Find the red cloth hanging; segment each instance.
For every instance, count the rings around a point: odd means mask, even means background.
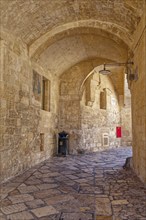
[[[122,134],[121,127],[116,127],[116,136],[117,138],[121,138]]]

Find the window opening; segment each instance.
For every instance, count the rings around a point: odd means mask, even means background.
[[[50,81],[47,79],[43,77],[42,84],[42,109],[46,111],[50,111]]]
[[[107,99],[106,95],[107,97],[106,93],[106,89],[105,89],[101,92],[100,93],[100,109],[106,109],[107,107]]]

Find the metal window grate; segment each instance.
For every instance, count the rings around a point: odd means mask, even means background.
[[[102,140],[103,146],[109,146],[109,135],[107,133],[103,133],[102,136]]]

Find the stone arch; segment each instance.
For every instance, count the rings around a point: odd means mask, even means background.
[[[29,56],[36,59],[40,54],[52,44],[61,39],[65,37],[70,36],[81,33],[92,33],[98,35],[104,36],[112,39],[121,44],[126,44],[129,48],[131,50],[133,40],[131,37],[130,33],[128,33],[128,31],[121,27],[116,24],[108,22],[102,22],[95,20],[80,20],[82,21],[78,21],[65,24],[57,27],[46,33],[40,37],[29,46]]]
[[[118,96],[115,90],[113,83],[109,77],[105,76],[101,76],[102,80],[101,87],[96,90],[96,83],[98,79],[98,73],[90,78],[91,75],[93,75],[93,71],[91,70],[93,67],[92,60],[86,60],[76,65],[69,69],[60,76],[60,82],[62,85],[59,100],[60,105],[59,110],[59,130],[66,130],[70,135],[70,153],[76,153],[81,150],[87,151],[90,150],[92,151],[102,148],[102,134],[105,132],[109,134],[112,140],[110,143],[111,146],[118,143],[114,137],[113,131],[114,123],[119,123],[120,113],[119,111]],[[105,89],[107,91],[107,95],[108,105],[107,109],[100,109],[100,102],[99,104],[100,96],[100,92]],[[84,87],[84,91],[90,92],[88,90],[88,86],[90,87],[89,90],[91,90],[91,99],[85,103],[82,98],[84,93],[79,90]],[[117,104],[114,107],[114,109],[110,108],[110,98],[111,96],[115,99]],[[103,129],[105,121],[109,124],[107,129]],[[113,91],[109,95],[108,88]],[[102,68],[99,62],[98,70]],[[88,135],[88,131],[91,138],[89,141]],[[94,119],[91,123],[92,116]],[[87,128],[88,124],[89,122],[89,128]],[[92,147],[89,149],[89,145]],[[104,61],[100,61],[101,63]]]

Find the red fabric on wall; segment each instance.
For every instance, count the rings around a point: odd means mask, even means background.
[[[116,136],[117,138],[121,138],[122,134],[121,129],[121,127],[116,127]]]

